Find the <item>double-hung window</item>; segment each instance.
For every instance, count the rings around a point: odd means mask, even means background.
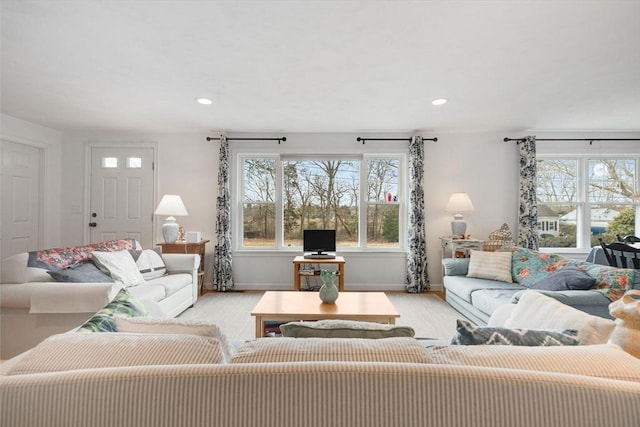
[[[617,235],[637,234],[638,204],[638,192],[640,188],[638,169],[640,162],[640,154],[602,154],[596,155],[590,154],[568,155],[537,155],[537,190],[539,246],[543,248],[571,248],[586,249],[599,244],[598,238],[602,237],[607,242],[615,241]]]
[[[406,235],[406,193],[405,176],[406,154],[346,155],[243,154],[237,156],[241,179],[233,216],[239,220],[237,249],[292,249],[299,250],[302,246],[302,237],[304,229],[335,229],[337,249],[403,249]]]

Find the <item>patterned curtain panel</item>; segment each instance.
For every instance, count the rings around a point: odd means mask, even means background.
[[[409,199],[408,250],[406,284],[407,291],[413,293],[419,293],[430,289],[427,267],[426,243],[425,232],[424,197],[423,179],[424,171],[424,146],[422,137],[414,136],[409,145]]]
[[[232,289],[234,285],[232,270],[231,237],[231,213],[229,177],[230,168],[229,145],[225,135],[221,135],[220,140],[218,183],[217,212],[216,223],[216,241],[214,257],[214,273],[213,277],[214,283],[219,291],[226,291]]]
[[[519,216],[518,239],[518,245],[527,248],[534,250],[538,250],[537,217],[537,209],[536,190],[537,184],[536,175],[537,171],[536,154],[536,136],[528,136],[518,143],[520,156],[519,202]]]

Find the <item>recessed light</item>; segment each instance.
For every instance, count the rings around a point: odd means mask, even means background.
[[[212,100],[202,97],[198,97],[200,98],[196,98],[196,101],[201,104],[204,105],[208,105],[212,104]]]
[[[435,99],[432,101],[432,105],[437,106],[445,104],[447,101],[447,99],[441,98],[437,99]]]

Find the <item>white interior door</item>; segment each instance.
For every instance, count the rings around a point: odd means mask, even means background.
[[[153,212],[154,174],[153,170],[154,148],[91,147],[91,168],[90,207],[88,224],[90,232],[90,242],[96,242],[124,238],[132,238],[137,240],[145,247],[151,247],[153,243]]]
[[[41,149],[32,146],[1,140],[1,149],[2,168],[1,175],[1,218],[2,238],[1,257],[5,258],[20,253],[40,249],[41,231],[41,203],[42,198],[41,189]]]

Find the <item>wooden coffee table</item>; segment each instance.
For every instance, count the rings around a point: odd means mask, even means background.
[[[317,292],[283,291],[266,291],[250,314],[256,317],[256,338],[265,337],[265,322],[270,321],[283,322],[307,320],[339,319],[377,322],[382,323],[395,324],[395,319],[401,316],[383,292],[341,292],[335,304],[326,304],[322,303]]]

